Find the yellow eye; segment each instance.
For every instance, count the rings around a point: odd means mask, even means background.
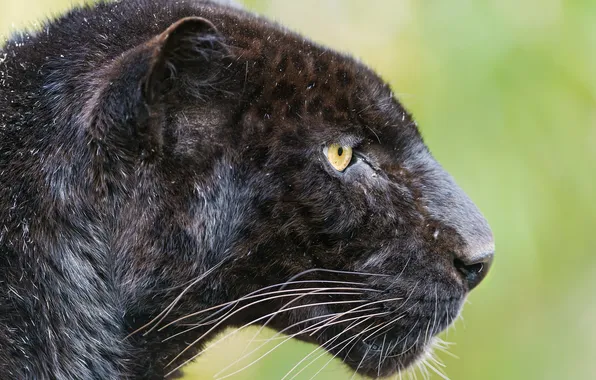
[[[348,166],[352,158],[352,148],[348,146],[342,146],[338,144],[332,144],[327,147],[326,155],[329,161],[332,166],[337,170],[341,172],[345,170]]]

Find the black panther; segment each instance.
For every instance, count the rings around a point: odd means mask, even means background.
[[[237,8],[204,1],[133,0],[99,3],[74,9],[35,31],[14,36],[0,49],[0,376],[4,379],[155,379],[180,375],[179,367],[199,354],[205,343],[223,328],[249,324],[266,325],[291,336],[320,345],[359,373],[372,376],[390,375],[406,368],[430,352],[435,336],[455,320],[469,291],[485,277],[493,257],[494,245],[491,230],[479,211],[430,154],[413,119],[378,75],[352,58],[316,44],[269,21]]]

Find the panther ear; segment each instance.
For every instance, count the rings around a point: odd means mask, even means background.
[[[201,78],[209,77],[208,71],[214,71],[213,65],[222,60],[226,53],[221,36],[211,22],[199,17],[188,17],[177,21],[160,34],[148,41],[129,50],[114,60],[103,69],[98,70],[93,93],[83,116],[88,124],[89,140],[88,145],[98,154],[110,156],[115,161],[127,161],[141,157],[159,155],[162,149],[163,137],[163,99],[173,88],[200,84]],[[107,157],[102,157],[103,167],[111,166]]]
[[[152,62],[144,86],[144,94],[149,105],[158,100],[166,85],[167,80],[175,77],[180,72],[186,70],[196,70],[197,74],[215,60],[220,60],[225,53],[221,36],[211,22],[201,17],[186,17],[173,24],[162,33],[156,39]]]

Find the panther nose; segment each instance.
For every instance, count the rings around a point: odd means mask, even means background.
[[[454,265],[457,271],[467,285],[469,291],[476,287],[485,277],[489,270],[493,260],[494,254],[494,244],[492,244],[488,247],[487,247],[480,253],[472,255],[457,255],[454,259]]]
[[[446,256],[447,263],[456,276],[461,277],[468,290],[472,290],[485,278],[492,263],[495,249],[493,233],[487,221],[472,201],[461,188],[459,188],[451,176],[444,171],[439,165],[435,163],[434,171],[430,169],[427,173],[432,173],[428,180],[427,189],[441,189],[441,191],[430,191],[423,194],[429,214],[435,222],[448,228],[434,231],[433,237],[436,241],[443,242],[442,247],[446,244],[448,248],[442,252],[451,252],[450,256]],[[434,230],[435,224],[428,224],[432,227],[429,232]]]

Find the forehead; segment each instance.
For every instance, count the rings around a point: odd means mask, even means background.
[[[243,90],[247,95],[247,107],[246,112],[251,120],[288,125],[294,123],[302,128],[363,134],[371,129],[379,130],[390,125],[408,125],[410,117],[393,97],[390,89],[374,72],[350,57],[325,48],[273,24],[261,21],[256,22],[248,18],[221,31],[229,40],[230,47],[244,78]]]

